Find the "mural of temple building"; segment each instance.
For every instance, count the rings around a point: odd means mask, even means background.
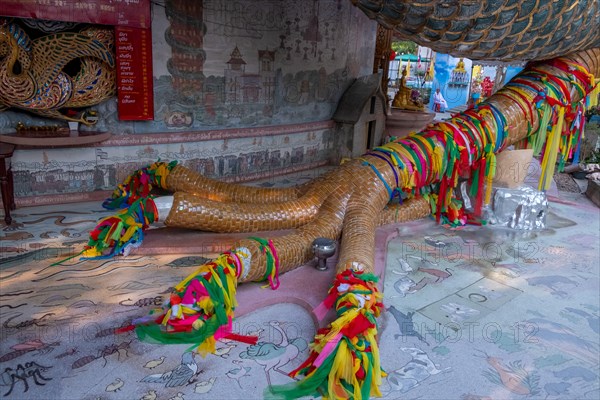
[[[231,57],[227,62],[228,67],[225,71],[225,102],[230,104],[233,103],[241,103],[243,98],[242,93],[242,76],[245,76],[245,67],[246,63],[243,59],[238,47],[237,45],[232,52]]]
[[[247,104],[247,103],[272,105],[274,101],[275,85],[275,74],[274,69],[275,51],[265,50],[258,50],[258,61],[259,69],[258,73],[254,74],[246,72],[245,67],[247,64],[243,57],[237,45],[232,52],[230,58],[227,62],[227,68],[224,73],[225,83],[225,104]]]
[[[259,58],[259,74],[262,80],[261,103],[272,104],[274,100],[275,84],[275,74],[274,70],[275,52],[267,50],[258,50]]]

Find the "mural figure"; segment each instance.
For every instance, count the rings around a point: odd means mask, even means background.
[[[226,376],[231,379],[235,380],[240,388],[241,389],[243,389],[242,385],[241,387],[240,379],[246,376],[249,376],[250,370],[251,372],[251,367],[247,367],[242,365],[242,361],[238,360],[233,360],[233,364],[234,364],[239,367],[229,370],[226,374]]]
[[[194,353],[190,352],[184,352],[182,356],[181,364],[175,368],[167,372],[149,375],[145,377],[140,381],[145,382],[164,384],[165,387],[177,387],[192,383],[194,377],[198,374],[199,370],[198,366],[194,358]]]
[[[279,332],[282,338],[279,344],[268,342],[259,342],[255,345],[250,346],[246,351],[240,353],[240,358],[245,359],[251,359],[263,367],[265,372],[266,378],[269,386],[271,386],[271,380],[269,372],[275,371],[287,376],[287,373],[280,369],[291,361],[297,358],[299,354],[307,348],[307,344],[305,340],[300,337],[289,340],[286,332],[281,327],[279,321],[272,321],[268,324]]]
[[[401,350],[410,354],[412,359],[400,368],[389,373],[387,380],[390,387],[390,392],[398,391],[402,393],[406,393],[422,383],[425,380],[431,376],[450,370],[450,367],[443,369],[439,369],[433,361],[429,357],[427,353],[418,348],[401,348]]]
[[[199,394],[205,394],[211,391],[213,387],[216,380],[216,377],[212,377],[207,380],[196,383],[194,391],[194,393]]]
[[[125,382],[120,378],[116,378],[115,381],[114,381],[108,385],[107,386],[105,390],[107,392],[116,392],[120,390],[124,386]]]
[[[44,386],[49,381],[53,379],[46,377],[42,374],[50,370],[51,366],[45,366],[38,364],[34,361],[30,361],[23,364],[18,364],[14,369],[10,367],[6,367],[0,376],[2,380],[0,386],[10,386],[8,391],[3,396],[7,396],[11,394],[16,385],[19,381],[23,383],[24,387],[23,393],[27,392],[29,388],[28,378],[32,378],[33,382],[34,383],[39,386]]]
[[[489,381],[503,387],[507,390],[515,394],[527,396],[534,396],[540,392],[539,385],[539,375],[535,372],[529,372],[523,364],[522,360],[518,360],[511,362],[505,364],[501,358],[490,356],[482,351],[490,368],[482,373]]]
[[[193,113],[187,113],[180,111],[171,111],[165,115],[164,121],[168,128],[175,128],[190,127],[193,122]]]

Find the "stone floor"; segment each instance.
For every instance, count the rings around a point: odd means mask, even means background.
[[[223,237],[212,236],[205,247],[188,248],[178,236],[168,244],[172,252],[152,251],[151,241],[136,254],[102,261],[82,262],[75,258],[59,267],[50,264],[80,250],[98,218],[109,214],[97,204],[84,203],[16,209],[13,226],[0,225],[0,394],[6,399],[262,399],[264,387],[292,381],[285,374],[299,365],[319,324],[309,310],[324,297],[334,271],[318,272],[311,263],[283,276],[277,293],[254,284],[241,285],[236,332],[259,334],[264,350],[260,357],[246,345],[235,342],[219,342],[217,354],[186,359],[186,345],[163,346],[140,342],[133,333],[114,335],[114,329],[142,315],[161,303],[168,290],[205,259],[213,257]],[[385,399],[600,399],[599,362],[600,306],[600,210],[581,194],[556,192],[551,198],[546,230],[521,232],[490,226],[451,230],[437,225],[429,218],[378,230],[378,268],[387,311],[379,318],[381,359],[388,376],[381,387]],[[264,186],[280,186],[306,181],[321,172],[313,172],[260,182]],[[164,231],[150,231],[156,237],[170,238]]]

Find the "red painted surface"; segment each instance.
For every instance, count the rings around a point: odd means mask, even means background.
[[[153,96],[152,61],[152,39],[150,29],[135,28],[115,26],[115,43],[117,66],[118,110],[120,120],[154,120]]]
[[[0,13],[5,16],[35,19],[40,19],[71,22],[87,23],[144,28],[150,28],[151,24],[150,9],[150,0],[90,0],[86,1],[76,0],[1,0],[0,5]]]

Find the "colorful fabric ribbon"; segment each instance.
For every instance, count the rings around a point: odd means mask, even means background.
[[[327,309],[335,306],[337,318],[329,327],[319,330],[311,347],[312,350],[307,360],[289,374],[292,378],[303,374],[305,379],[287,385],[270,387],[265,390],[265,397],[292,399],[304,396],[320,396],[320,393],[327,393],[330,397],[338,399],[368,399],[372,396],[381,396],[379,388],[385,373],[381,368],[377,340],[377,319],[383,307],[381,300],[382,296],[377,289],[377,277],[371,274],[351,270],[347,270],[337,275],[327,297],[321,307]]]
[[[244,336],[232,333],[232,322],[237,304],[236,298],[237,278],[239,267],[233,250],[221,255],[216,259],[201,266],[177,285],[169,300],[161,309],[157,310],[149,323],[143,321],[135,326],[135,330],[140,340],[157,343],[172,344],[190,343],[195,344],[190,349],[196,348],[202,355],[215,351],[215,344],[218,339],[227,338],[253,344],[257,343],[258,337]]]
[[[280,285],[279,276],[279,271],[280,269],[278,256],[272,240],[268,240],[257,237],[249,237],[248,239],[254,240],[259,243],[261,252],[266,256],[266,272],[263,280],[268,280],[269,284],[261,287],[265,288],[270,286],[273,290],[277,290]]]
[[[142,168],[129,175],[122,184],[119,184],[110,197],[103,202],[102,206],[107,209],[118,209],[127,207],[140,198],[146,198],[150,197],[152,190],[155,188],[167,189],[166,184],[166,179],[171,170],[177,165],[177,161],[171,161],[170,163],[160,162],[160,160],[147,167]]]
[[[95,229],[90,232],[90,238],[82,254],[84,259],[104,259],[112,257],[119,254],[128,254],[130,248],[140,246],[144,236],[143,232],[151,224],[157,220],[158,214],[154,201],[150,198],[137,198],[129,207],[122,210],[117,214],[100,220]]]

